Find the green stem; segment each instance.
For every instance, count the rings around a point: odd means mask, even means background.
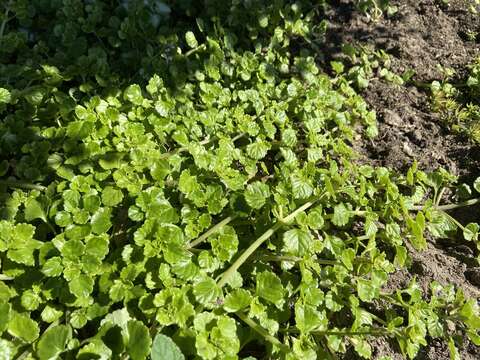
[[[288,352],[291,350],[285,344],[281,343],[278,339],[273,336],[267,331],[243,313],[237,311],[236,315],[251,328],[256,332],[262,336],[269,342],[274,345],[286,352]]]
[[[450,204],[434,206],[435,209],[443,211],[451,210],[464,207],[475,205],[480,203],[480,198],[475,198],[477,199],[472,199],[462,202],[455,204]],[[424,210],[425,206],[416,206],[412,207],[412,210],[419,211]]]
[[[204,44],[202,44],[190,50],[185,53],[185,57],[188,57],[197,52],[206,48],[206,45]]]
[[[0,185],[2,185],[14,188],[21,188],[31,190],[45,191],[47,188],[41,185],[38,185],[24,182],[20,181],[8,180],[0,180]]]
[[[382,336],[386,335],[389,336],[393,336],[392,332],[385,328],[371,328],[373,329],[361,331],[343,330],[336,331],[338,330],[311,331],[310,333],[315,335],[322,336],[378,336]],[[288,329],[280,330],[281,332],[297,334],[301,332],[296,328],[290,328]]]
[[[225,226],[236,218],[237,218],[237,215],[233,215],[226,218],[221,221],[212,227],[210,229],[193,241],[188,245],[188,249],[194,248],[195,247],[204,241],[210,236],[219,231]]]
[[[438,209],[438,206],[440,206],[441,198],[442,200],[443,195],[447,188],[446,187],[442,187],[438,195],[437,196],[435,203],[435,205]]]
[[[281,255],[260,254],[255,258],[262,260],[279,262],[283,261],[298,262],[304,260],[303,258],[295,256]],[[333,266],[337,265],[344,266],[340,261],[325,259],[314,259],[313,261],[318,264],[323,265],[329,265]],[[369,259],[359,257],[352,260],[355,263],[371,263],[371,260]]]
[[[10,281],[14,279],[15,278],[2,274],[0,274],[0,281]]]
[[[4,16],[4,20],[2,22],[0,26],[0,42],[2,40],[7,22],[10,20],[8,17],[10,10],[10,8],[11,2],[9,2],[6,7]]]
[[[276,223],[265,232],[245,250],[237,260],[222,274],[220,279],[218,282],[218,287],[223,287],[231,276],[235,273],[246,260],[255,252],[257,248],[267,240],[279,229],[286,223],[288,223],[295,219],[297,215],[306,210],[315,204],[321,197],[321,195],[318,199],[307,202],[287,216],[283,220]]]

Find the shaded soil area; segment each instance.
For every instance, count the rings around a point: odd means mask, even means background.
[[[419,86],[442,78],[438,65],[455,69],[459,77],[464,76],[466,67],[475,57],[480,56],[480,42],[468,39],[468,32],[480,32],[480,16],[468,12],[469,0],[451,0],[447,6],[438,0],[398,0],[391,3],[399,8],[397,13],[374,22],[356,10],[355,1],[336,0],[328,11],[329,29],[325,43],[334,45],[325,52],[326,61],[341,57],[341,45],[345,43],[366,45],[385,50],[392,58],[391,70],[399,75],[410,69],[414,70],[415,85],[398,86],[379,79],[372,79],[368,88],[363,92],[363,96],[378,115],[379,135],[374,141],[355,144],[364,160],[372,164],[389,167],[405,172],[416,158],[421,169],[427,171],[442,167],[459,176],[464,181],[471,183],[480,173],[480,148],[466,139],[452,133],[442,124],[440,116],[431,111],[428,86]],[[467,295],[480,299],[480,270],[475,259],[475,250],[461,241],[442,242],[430,240],[426,251],[418,253],[411,249],[412,265],[409,271],[399,271],[392,276],[388,285],[390,289],[404,287],[414,275],[421,286],[427,293],[429,284],[433,279],[445,285],[453,284],[463,289]],[[441,360],[451,358],[445,341],[431,340],[428,346],[421,351],[417,358]],[[375,359],[387,355],[394,359],[401,359],[397,345],[387,339],[376,339],[374,343]],[[462,359],[480,359],[480,349],[469,343],[460,348]],[[470,208],[462,213],[454,214],[461,222],[478,221],[479,208]]]

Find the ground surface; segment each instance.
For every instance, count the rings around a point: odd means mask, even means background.
[[[410,0],[392,1],[399,9],[395,15],[372,22],[365,16],[356,11],[352,1],[338,0],[329,14],[330,28],[326,43],[338,44],[330,49],[327,58],[335,58],[340,52],[340,44],[345,43],[372,45],[377,49],[384,49],[391,55],[393,71],[400,74],[406,70],[414,69],[416,82],[427,84],[442,77],[437,64],[454,68],[461,78],[467,65],[479,54],[480,42],[469,41],[466,35],[468,31],[480,31],[480,17],[469,13],[466,1],[453,1],[447,6],[436,0]],[[431,111],[428,89],[420,86],[400,86],[374,79],[362,94],[377,112],[379,120],[379,136],[375,141],[356,144],[364,159],[372,164],[388,166],[405,171],[416,158],[421,169],[428,170],[443,167],[467,180],[473,179],[480,174],[480,151],[479,147],[456,135],[451,134],[441,123],[440,116]],[[476,267],[472,249],[462,243],[441,243],[430,241],[428,249],[417,255],[412,248],[413,264],[410,271],[401,271],[392,276],[389,286],[393,288],[404,286],[414,275],[417,279],[425,290],[433,279],[443,284],[452,283],[463,288],[467,294],[478,298],[480,294],[480,268]],[[449,359],[449,352],[445,343],[433,342],[419,354],[418,358],[436,360]],[[376,339],[375,344],[377,358],[386,355],[401,359],[394,344],[384,339]],[[480,359],[480,349],[467,343],[461,352],[462,359]],[[479,208],[470,208],[454,215],[461,220],[477,216]]]

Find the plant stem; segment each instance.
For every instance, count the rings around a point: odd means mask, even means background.
[[[202,44],[190,50],[185,53],[185,57],[188,57],[197,52],[206,48],[206,45],[204,44]]]
[[[435,206],[438,208],[439,205],[440,207],[441,198],[442,200],[443,195],[447,188],[446,187],[442,187],[437,197],[435,202]]]
[[[256,332],[264,337],[267,341],[276,346],[280,348],[284,351],[290,351],[290,349],[285,344],[281,343],[278,339],[271,335],[262,327],[256,323],[246,315],[244,313],[238,312],[237,311],[236,315],[251,328]]]
[[[435,209],[443,211],[451,210],[464,207],[475,205],[480,203],[480,198],[474,198],[476,199],[471,199],[466,201],[455,204],[450,204],[434,206]],[[426,207],[422,206],[415,206],[411,208],[413,209],[411,210],[420,211],[422,210]]]
[[[262,260],[279,262],[283,261],[298,262],[304,260],[303,258],[295,256],[281,255],[260,254],[255,258]],[[313,261],[318,264],[323,265],[329,265],[333,266],[337,265],[344,266],[340,261],[325,259],[314,259]],[[359,257],[352,260],[355,263],[370,263],[371,260],[364,258]]]
[[[200,236],[195,240],[191,242],[188,246],[188,250],[189,249],[193,248],[198,245],[204,241],[210,236],[219,231],[226,225],[232,221],[236,218],[237,218],[237,215],[231,215],[233,216],[229,216],[218,223],[212,227],[207,231]]]
[[[2,274],[0,274],[0,281],[10,281],[14,279],[15,278]]]
[[[7,22],[10,20],[8,17],[10,10],[11,0],[6,6],[4,17],[4,19],[1,24],[0,27],[0,43],[1,43]]]
[[[380,336],[384,335],[393,336],[393,335],[388,329],[384,328],[373,328],[369,330],[360,331],[342,330],[335,330],[313,331],[309,332],[314,335],[325,336],[369,336],[367,335],[374,336]],[[283,332],[297,334],[301,332],[296,328],[288,328],[290,329],[279,330]]]
[[[234,274],[239,268],[256,250],[256,249],[268,239],[279,229],[286,223],[288,223],[295,219],[298,214],[306,210],[316,203],[322,196],[318,197],[320,198],[310,201],[309,201],[298,208],[286,217],[280,221],[276,223],[265,232],[247,248],[233,264],[222,274],[220,279],[217,283],[219,287],[223,287],[226,283],[232,274]]]
[[[21,188],[31,190],[45,191],[47,189],[45,186],[28,183],[20,181],[10,180],[0,180],[0,185],[3,185],[14,188]]]

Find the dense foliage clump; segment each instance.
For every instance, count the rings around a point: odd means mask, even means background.
[[[444,120],[446,125],[455,131],[465,135],[470,139],[476,142],[480,142],[480,104],[479,100],[480,94],[480,57],[467,68],[467,76],[463,79],[459,80],[455,80],[456,74],[454,70],[449,68],[443,69],[444,77],[441,81],[434,81],[431,85],[433,110],[439,112]]]
[[[444,190],[457,180],[442,169],[428,175],[413,165],[406,175],[360,163],[352,145],[360,135],[372,139],[377,135],[375,115],[353,88],[352,74],[337,61],[327,75],[317,65],[316,56],[324,38],[323,2],[275,0],[270,2],[209,0],[201,1],[36,1],[18,0],[5,3],[0,34],[0,197],[0,358],[155,359],[235,359],[242,358],[327,359],[352,350],[362,358],[372,357],[371,337],[393,337],[406,357],[413,358],[428,339],[441,338],[448,342],[453,359],[464,336],[479,345],[480,316],[476,300],[466,298],[461,290],[433,282],[427,295],[413,279],[405,289],[389,289],[389,274],[410,265],[409,251],[426,248],[426,236],[449,237],[461,230],[466,240],[478,243],[478,224],[462,225],[445,212],[453,206],[440,204]]]

